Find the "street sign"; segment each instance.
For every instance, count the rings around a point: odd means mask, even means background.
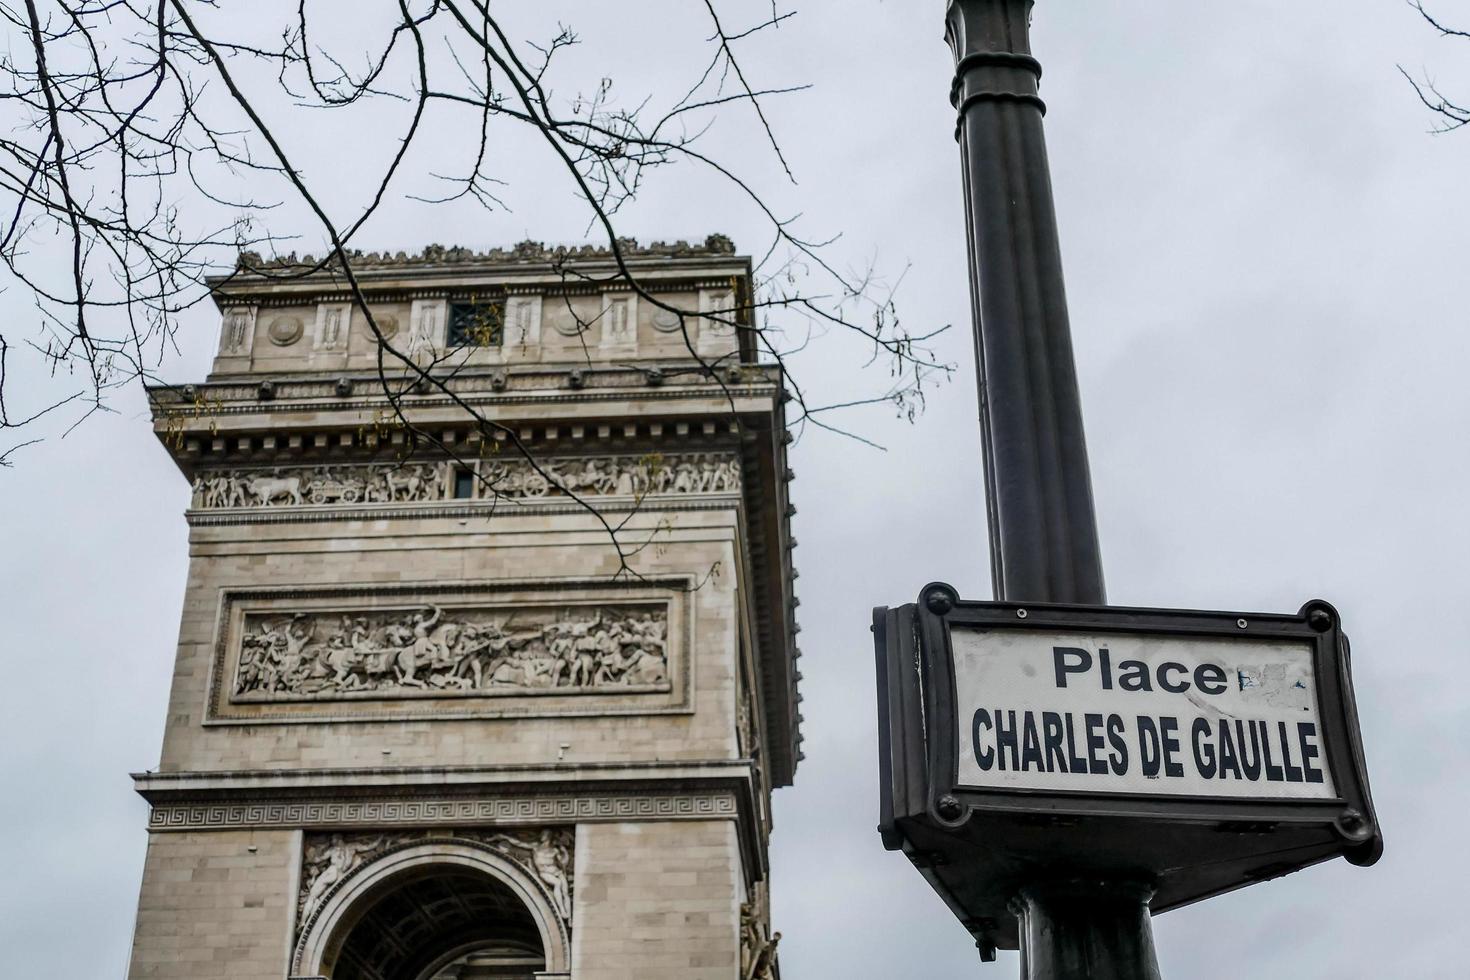
[[[1033,789],[1077,792],[1241,797],[1255,799],[1335,799],[1334,783],[1322,759],[1318,688],[1311,641],[1032,629],[1005,626],[953,628],[950,643],[958,717],[969,722],[957,727],[958,785],[975,789]]]
[[[1360,865],[1376,862],[1383,847],[1369,796],[1350,684],[1347,643],[1331,605],[1314,600],[1294,616],[1108,608],[1042,121],[1041,70],[1028,36],[1036,0],[946,0],[946,37],[956,62],[950,91],[963,170],[991,577],[996,603],[962,602],[950,586],[931,585],[914,605],[874,611],[879,684],[882,835],[886,847],[903,850],[974,936],[985,960],[1024,937],[1023,980],[1084,976],[1100,980],[1159,980],[1149,915],[1340,855]]]
[[[1383,849],[1368,787],[1352,693],[1347,646],[1336,611],[1324,601],[1309,602],[1295,615],[961,601],[951,587],[937,583],[924,589],[917,604],[875,610],[880,715],[881,831],[889,849],[903,849],[982,942],[1010,948],[1018,939],[1008,906],[1021,887],[1051,878],[1091,876],[1138,881],[1152,889],[1152,911],[1163,911],[1340,855],[1357,864],[1373,864]]]

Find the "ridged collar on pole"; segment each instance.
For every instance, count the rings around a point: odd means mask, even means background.
[[[999,0],[995,2],[979,3],[950,0],[946,20],[946,39],[956,58],[956,73],[951,89],[951,101],[961,117],[970,102],[987,99],[1030,102],[1044,114],[1045,105],[1038,93],[1041,65],[1030,53],[1029,28],[1033,0]]]
[[[995,597],[1014,601],[1104,604],[1105,594],[1078,383],[1075,368],[1038,87],[1041,67],[1031,54],[1028,29],[1033,0],[949,0],[945,35],[955,54],[957,71],[951,95],[961,120],[957,131],[963,168],[980,399],[979,404]]]

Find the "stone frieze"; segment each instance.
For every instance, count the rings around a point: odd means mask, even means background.
[[[562,496],[737,493],[741,487],[740,464],[735,457],[723,454],[673,455],[652,454],[640,456],[567,457],[531,460],[490,459],[480,461],[474,491],[479,499],[531,499]],[[196,476],[192,506],[200,510],[298,507],[327,505],[411,503],[447,500],[454,490],[448,477],[452,463],[412,463],[352,464],[209,470]]]
[[[735,818],[740,811],[735,795],[726,791],[653,791],[642,789],[635,792],[596,792],[591,794],[480,798],[436,797],[422,798],[337,798],[322,800],[274,800],[243,802],[165,802],[152,805],[148,827],[157,832],[253,828],[434,827],[448,827],[473,823],[507,824],[534,821],[597,822],[639,820],[699,820]]]
[[[430,604],[406,609],[245,613],[240,625],[231,699],[237,702],[314,701],[363,698],[438,697],[667,691],[669,687],[668,607],[664,604],[582,606],[567,608],[449,608]]]

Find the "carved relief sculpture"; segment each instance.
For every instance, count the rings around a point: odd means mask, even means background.
[[[319,306],[315,349],[323,351],[336,351],[345,349],[347,340],[348,322],[351,306],[343,304]]]
[[[601,346],[611,348],[635,348],[637,342],[635,304],[634,298],[630,295],[614,295],[605,298],[605,307],[602,317],[602,333]]]
[[[304,871],[298,910],[315,909],[326,894],[371,855],[385,848],[390,838],[384,835],[368,838],[338,834],[333,834],[324,840],[309,841],[304,847]]]
[[[568,923],[572,916],[571,891],[571,844],[569,831],[544,829],[529,841],[525,835],[498,834],[488,838],[489,842],[499,844],[508,852],[520,855],[520,864],[528,864],[546,888],[558,915]]]
[[[658,309],[653,314],[651,323],[655,329],[666,333],[681,330],[684,322],[680,315],[670,310]]]
[[[751,700],[748,694],[742,690],[737,697],[737,711],[736,722],[738,747],[742,757],[753,757],[756,751],[751,706]]]
[[[769,935],[767,906],[764,890],[757,884],[757,891],[750,901],[740,907],[740,980],[775,980],[777,959],[776,950],[781,938],[780,931]]]
[[[701,311],[704,315],[701,323],[699,339],[702,343],[724,343],[734,336],[737,318],[736,301],[733,293],[729,291],[702,291],[700,295]]]
[[[537,296],[512,296],[507,300],[506,333],[506,347],[517,348],[536,345],[540,339],[540,316],[541,298]]]
[[[267,332],[272,343],[278,346],[289,346],[297,342],[304,333],[304,325],[300,317],[292,315],[283,315],[275,318],[271,323]]]
[[[654,455],[642,457],[593,457],[577,460],[549,460],[536,467],[523,460],[493,460],[482,465],[481,476],[494,494],[511,497],[540,497],[554,491],[564,494],[642,496],[648,494],[675,494],[733,492],[740,488],[740,465],[734,457],[704,456],[683,457]]]
[[[206,472],[195,479],[194,506],[201,508],[300,506],[307,504],[412,502],[442,499],[445,495],[443,465],[426,463],[394,466],[323,466],[286,469]]]
[[[297,901],[297,933],[335,887],[359,869],[396,849],[439,840],[471,841],[495,851],[516,864],[542,884],[557,914],[570,925],[572,910],[574,832],[568,828],[545,828],[491,832],[477,831],[411,831],[381,834],[349,833],[307,833],[303,845],[303,865]]]
[[[241,626],[232,698],[238,702],[429,696],[440,697],[668,690],[668,608],[650,605],[579,607],[557,611],[542,609],[455,609],[428,605],[414,609],[245,614]]]
[[[741,466],[734,456],[706,455],[689,456],[595,457],[541,460],[536,467],[526,460],[492,460],[481,463],[482,497],[527,498],[567,496],[729,493],[741,489]],[[204,472],[195,479],[194,507],[202,509],[251,508],[336,504],[425,502],[447,499],[446,464],[408,463],[400,464],[324,466]]]
[[[763,940],[745,980],[776,980],[777,947],[783,935],[778,931],[773,933],[768,940]]]
[[[431,353],[440,340],[443,327],[441,312],[445,306],[444,300],[416,300],[412,305],[410,319],[410,330],[406,345],[405,355],[411,359]]]
[[[254,324],[254,308],[232,308],[225,313],[219,353],[223,355],[242,355],[250,353]]]

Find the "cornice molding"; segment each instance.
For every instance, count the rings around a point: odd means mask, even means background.
[[[779,398],[779,385],[769,381],[669,385],[649,385],[640,371],[611,383],[598,372],[589,381],[595,387],[574,389],[569,384],[571,369],[539,374],[557,383],[537,386],[509,380],[504,389],[497,389],[495,382],[486,378],[451,380],[448,385],[458,400],[447,395],[416,394],[408,390],[392,392],[405,411],[460,408],[460,401],[473,406],[596,403],[618,400],[662,401],[718,398],[723,403],[723,414],[729,414],[729,399]],[[203,426],[211,417],[220,415],[343,412],[374,412],[390,402],[387,391],[372,397],[335,395],[338,380],[257,379],[247,381],[219,380],[196,385],[150,387],[149,394],[155,417],[198,419]],[[274,386],[271,398],[261,399],[258,393],[261,380],[270,380]],[[358,384],[380,385],[379,378],[344,375]]]
[[[189,770],[131,773],[138,792],[151,800],[164,798],[158,794],[183,793],[193,800],[203,793],[235,791],[282,793],[292,791],[326,792],[369,791],[402,787],[419,787],[445,793],[461,787],[548,785],[614,785],[638,787],[670,784],[686,785],[709,780],[747,780],[753,778],[750,759],[691,759],[687,760],[597,761],[487,765],[343,767],[224,770]]]
[[[259,791],[222,792],[201,787],[171,791],[155,787],[138,790],[150,804],[148,831],[157,833],[279,829],[283,830],[521,826],[557,824],[727,820],[736,823],[749,882],[765,878],[767,837],[754,802],[755,782],[748,769],[744,773],[692,779],[686,774],[663,780],[656,775],[621,785],[591,785],[584,779],[528,787],[524,785],[474,786],[457,793],[437,785],[407,785],[390,788],[374,787],[354,792],[350,787],[325,787],[293,794],[262,795]]]
[[[530,263],[576,263],[617,258],[612,247],[587,244],[572,246],[548,244],[532,240],[524,240],[510,247],[498,247],[480,251],[460,246],[428,245],[418,252],[365,252],[354,249],[344,253],[356,269],[409,269],[451,267],[505,266],[514,267]],[[618,238],[618,254],[625,259],[672,258],[730,258],[736,255],[735,245],[728,236],[712,232],[703,242],[675,241],[657,241],[644,245],[632,238]],[[236,270],[237,275],[259,275],[274,272],[305,274],[319,261],[311,254],[298,258],[295,252],[266,259],[257,252],[242,250],[237,257]],[[324,264],[323,273],[331,270]]]
[[[409,795],[393,798],[330,798],[199,802],[175,801],[152,804],[148,824],[150,832],[244,829],[303,829],[364,827],[482,826],[651,820],[679,820],[738,819],[741,815],[738,794],[732,789],[697,791],[645,789],[632,792],[567,793],[562,794],[459,797]]]

